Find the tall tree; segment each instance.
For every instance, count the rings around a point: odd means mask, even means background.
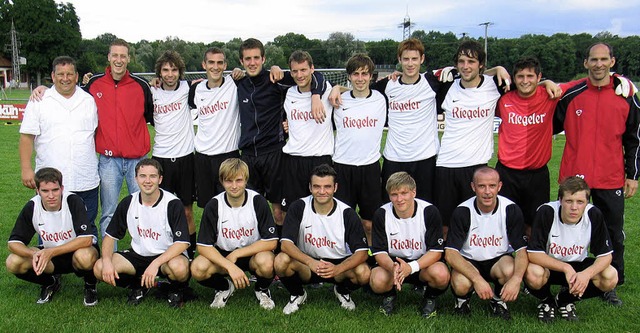
[[[339,32],[332,32],[329,36],[325,43],[324,43],[326,55],[328,61],[328,65],[333,68],[344,68],[347,60],[354,54],[360,52],[365,52],[364,42],[357,40],[351,33]]]
[[[26,70],[38,74],[49,73],[51,62],[56,56],[65,55],[77,57],[81,40],[81,35],[79,25],[79,19],[72,4],[68,3],[57,4],[52,0],[13,0],[9,14],[15,23],[22,44],[21,54],[27,58]]]

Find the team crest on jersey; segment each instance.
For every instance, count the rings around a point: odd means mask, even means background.
[[[617,196],[621,196],[622,195],[622,191],[621,190],[617,190],[616,193]]]
[[[175,233],[176,237],[180,237],[181,235],[181,231],[176,231]]]
[[[81,228],[84,232],[85,231],[87,230],[87,225],[83,224],[82,226],[81,224]]]
[[[576,114],[578,117],[581,116],[581,115],[583,111],[584,110],[579,109],[577,111],[576,109]]]
[[[443,238],[439,238],[438,241],[438,245],[443,245],[444,241]]]
[[[100,92],[99,92],[95,95],[99,98],[102,98],[103,94]]]
[[[270,232],[268,233],[274,234],[275,232],[275,227],[269,227],[268,231]]]

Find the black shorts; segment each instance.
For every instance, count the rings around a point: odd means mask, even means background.
[[[222,162],[229,158],[239,158],[240,155],[238,150],[232,152],[216,155],[207,155],[197,152],[195,154],[195,180],[197,196],[197,207],[204,208],[208,201],[216,195],[224,191],[223,187],[219,180],[219,169]]]
[[[488,282],[498,283],[498,281],[491,276],[490,272],[492,268],[502,257],[507,256],[511,256],[511,254],[504,254],[495,258],[483,261],[478,261],[466,258],[465,259],[471,263],[480,273],[483,278]]]
[[[249,266],[250,259],[253,257],[241,257],[243,258],[238,258],[236,262],[235,263],[236,266],[244,271],[249,271],[250,273],[255,275],[256,272],[250,269],[250,264]],[[232,251],[228,251],[222,250],[216,247],[216,248],[221,255],[226,258]]]
[[[550,270],[550,274],[549,279],[547,283],[553,285],[568,286],[565,274],[561,272]],[[587,257],[581,262],[566,262],[571,265],[576,272],[580,272],[592,265],[595,261],[595,258]]]
[[[625,283],[624,256],[624,242],[625,238],[624,227],[624,197],[623,188],[617,189],[591,189],[591,199],[593,204],[600,209],[604,217],[611,241],[613,251],[612,266],[618,270],[618,285]]]
[[[381,198],[381,170],[379,162],[375,162],[369,165],[356,166],[334,163],[334,167],[337,173],[337,179],[338,187],[334,197],[347,204],[355,210],[358,205],[360,218],[367,220],[372,220],[375,211],[382,205]]]
[[[501,163],[497,162],[495,169],[499,172],[502,183],[502,187],[500,191],[500,195],[507,197],[516,203],[521,209],[523,213],[525,224],[531,226],[536,213],[537,208],[541,205],[549,202],[550,194],[550,181],[549,170],[547,166],[538,169],[530,170],[519,170],[510,168],[505,166]]]
[[[282,156],[281,174],[282,184],[282,195],[283,199],[281,203],[283,211],[287,211],[289,205],[296,200],[307,196],[311,194],[309,188],[310,178],[313,168],[319,165],[324,164],[332,165],[332,160],[330,155],[318,156],[294,156],[283,153]]]
[[[125,250],[116,252],[124,257],[128,261],[132,264],[135,270],[135,276],[140,277],[151,263],[151,262],[161,255],[151,256],[143,256],[138,254],[132,249]],[[161,269],[158,269],[158,276],[162,277],[166,277],[166,276]],[[184,253],[180,255],[184,255]]]
[[[425,285],[426,283],[427,282],[419,280],[420,271],[413,273],[408,276],[404,279],[404,283],[406,283],[416,285]],[[379,266],[379,264],[374,260],[375,264],[371,265],[370,265],[372,269]],[[391,256],[389,256],[394,263],[397,262],[397,257]],[[414,260],[408,260],[404,258],[401,258],[407,263]],[[442,258],[441,260],[438,261],[442,261]]]
[[[73,266],[73,256],[75,252],[71,252],[60,255],[51,258],[51,262],[54,266],[54,270],[52,274],[66,274],[71,273],[76,271]],[[100,247],[96,244],[91,245],[97,250],[98,256],[100,253]],[[38,248],[43,249],[40,245]]]
[[[436,162],[436,156],[423,160],[412,162],[397,162],[384,159],[382,167],[382,199],[384,204],[390,201],[386,190],[386,184],[390,176],[394,173],[404,171],[414,178],[416,185],[416,197],[424,200],[428,202],[433,202],[433,195],[435,178]]]
[[[163,169],[163,177],[160,187],[165,190],[174,194],[180,199],[184,206],[190,206],[194,201],[195,194],[194,171],[194,154],[189,154],[185,156],[176,158],[163,158],[154,156],[151,157],[159,162]]]
[[[330,279],[319,277],[316,273],[312,271],[311,273],[312,273],[309,281],[303,282],[303,284],[309,284],[326,283],[330,283],[335,284],[338,282],[333,278],[328,278]],[[343,262],[346,258],[341,258],[343,259],[321,259],[324,261],[330,262],[335,265],[337,265]]]
[[[263,195],[270,203],[281,203],[282,195],[281,169],[282,151],[278,150],[261,155],[255,156],[247,154],[242,154],[241,158],[249,166],[249,178],[248,187]]]
[[[473,175],[476,169],[485,165],[481,164],[472,166],[456,168],[440,167],[436,167],[436,175],[434,197],[434,203],[440,212],[442,218],[443,226],[449,226],[453,211],[459,204],[474,196],[475,194],[471,187],[471,183],[473,179]]]

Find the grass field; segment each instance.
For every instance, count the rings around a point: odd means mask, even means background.
[[[622,308],[609,307],[597,299],[586,300],[577,304],[580,323],[569,323],[559,320],[549,325],[539,324],[535,318],[537,302],[533,297],[521,294],[517,302],[509,305],[514,320],[507,322],[489,317],[486,303],[474,297],[472,301],[473,315],[469,318],[460,318],[452,314],[453,299],[449,291],[438,299],[438,316],[428,320],[420,318],[417,311],[420,297],[408,288],[400,293],[396,314],[387,318],[377,311],[381,298],[358,290],[353,296],[358,308],[353,312],[345,312],[338,305],[328,285],[318,289],[308,289],[309,299],[299,312],[291,316],[282,315],[282,308],[289,298],[285,290],[271,287],[277,309],[270,312],[260,309],[251,290],[237,291],[224,309],[212,310],[208,306],[212,298],[212,291],[193,282],[190,283],[200,298],[178,310],[169,308],[164,300],[155,299],[151,294],[139,307],[126,306],[126,291],[103,284],[98,285],[100,301],[96,307],[86,309],[82,304],[82,280],[72,275],[63,276],[63,287],[50,304],[40,305],[35,303],[39,293],[38,286],[19,280],[7,272],[3,265],[0,273],[0,332],[271,332],[466,332],[640,332],[637,316],[640,305],[639,268],[640,243],[636,237],[639,232],[640,209],[637,197],[626,201],[627,256],[627,283],[618,290],[625,303]],[[0,239],[7,239],[20,210],[34,192],[21,186],[18,153],[19,126],[0,123],[0,208]],[[560,135],[554,143],[554,154],[550,166],[552,182],[552,193],[558,189],[555,183],[564,138]],[[8,251],[5,245],[0,250],[0,257],[6,258]],[[197,224],[203,211],[196,207],[195,212]]]

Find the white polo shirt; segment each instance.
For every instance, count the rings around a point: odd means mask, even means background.
[[[20,130],[20,134],[29,134],[35,136],[34,144],[36,153],[35,164],[36,171],[44,167],[54,167],[63,173],[63,183],[67,191],[84,191],[96,188],[99,184],[98,161],[95,149],[94,133],[98,123],[97,107],[92,96],[78,87],[70,98],[66,98],[59,94],[55,88],[46,90],[41,101],[31,101],[27,104]]]

